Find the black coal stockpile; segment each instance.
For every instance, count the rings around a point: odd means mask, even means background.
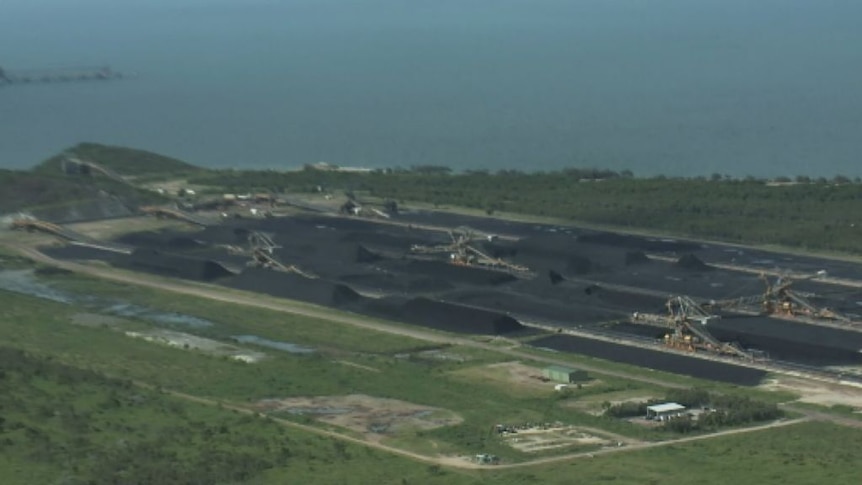
[[[141,232],[122,235],[117,241],[132,246],[157,249],[167,251],[185,251],[198,249],[206,246],[206,244],[192,236],[178,234],[167,232]]]
[[[472,285],[478,286],[489,285],[499,285],[517,280],[516,276],[503,272],[455,265],[444,262],[432,261],[412,261],[406,265],[406,272],[413,274],[421,274],[429,276],[435,279],[447,281],[453,284]]]
[[[532,342],[532,346],[585,355],[671,373],[747,386],[757,386],[765,376],[767,372],[750,368],[659,351],[629,346],[603,341],[565,335],[556,335],[542,338]]]
[[[137,249],[130,255],[118,258],[115,262],[116,266],[167,276],[200,281],[210,281],[229,276],[233,274],[218,262],[163,252],[151,249]]]
[[[412,245],[419,244],[427,244],[426,238],[420,237],[412,233],[397,233],[361,231],[363,232],[351,232],[346,234],[340,238],[341,241],[350,242],[355,242],[371,246],[377,246],[385,248],[390,251],[397,252],[406,253]]]
[[[222,283],[226,286],[237,289],[267,294],[273,296],[307,302],[325,306],[344,307],[361,302],[364,298],[346,285],[320,279],[309,279],[294,273],[282,272],[259,268],[250,268]]]
[[[521,280],[511,285],[511,291],[530,295],[546,300],[558,301],[568,304],[578,304],[592,306],[604,310],[612,310],[620,314],[625,314],[636,311],[645,312],[661,312],[665,307],[665,299],[648,295],[609,289],[599,285],[582,283],[568,280],[558,273],[550,271],[547,278],[536,278],[532,280]]]
[[[424,298],[417,298],[408,301],[400,310],[399,319],[404,322],[451,332],[474,334],[497,335],[511,333],[525,329],[517,320],[500,313]]]
[[[692,254],[685,254],[676,261],[675,267],[689,271],[709,271],[715,269]]]
[[[566,265],[566,269],[569,274],[585,274],[590,273],[593,269],[593,264],[591,260],[582,256],[570,256],[567,260]]]
[[[485,253],[492,257],[507,259],[516,257],[518,254],[518,246],[514,243],[502,241],[482,241],[481,248]]]
[[[47,247],[41,248],[40,251],[51,257],[62,260],[83,260],[102,261],[112,263],[124,256],[120,253],[81,246],[71,246]]]
[[[738,343],[744,347],[766,351],[772,358],[814,365],[841,365],[862,364],[862,333],[771,318],[759,317],[725,317],[710,323],[709,330],[719,340]]]
[[[423,276],[417,276],[378,272],[346,274],[341,275],[336,279],[352,286],[378,291],[404,293],[429,293],[449,290],[454,287],[446,281]]]
[[[526,318],[536,318],[549,323],[557,323],[561,325],[580,325],[606,321],[619,318],[620,314],[602,309],[592,305],[584,305],[571,302],[565,303],[551,301],[519,293],[498,291],[490,289],[463,289],[444,294],[441,298],[445,300],[496,311],[501,311]]]
[[[638,236],[601,232],[602,233],[585,234],[578,236],[578,241],[585,243],[629,248],[653,252],[690,252],[700,249],[699,245],[691,242],[670,240],[657,240]]]
[[[358,263],[371,263],[383,259],[380,255],[360,244],[349,242],[311,241],[312,242],[298,241],[286,243],[275,251],[276,257],[283,262],[300,262],[313,268],[318,266],[345,265],[349,266]]]
[[[210,226],[195,234],[195,238],[213,244],[230,244],[235,245],[246,244],[251,231],[247,228],[229,225],[219,225],[217,226]]]
[[[317,257],[323,258],[328,261],[335,261],[347,263],[370,263],[378,261],[382,259],[380,255],[370,250],[361,244],[349,242],[344,243],[324,244],[316,246],[313,251]]]
[[[625,256],[625,265],[628,266],[642,264],[651,262],[647,255],[642,251],[628,251]]]
[[[543,255],[549,257],[565,257],[574,253],[575,251],[574,247],[577,243],[577,239],[573,236],[562,234],[541,234],[524,238],[514,243],[514,245],[517,249],[519,254],[528,254]]]

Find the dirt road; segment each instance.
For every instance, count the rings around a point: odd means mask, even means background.
[[[379,442],[366,440],[324,429],[262,414],[249,408],[211,399],[168,390],[163,390],[168,395],[192,402],[235,411],[245,414],[268,419],[280,425],[390,453],[425,463],[463,469],[485,469],[494,470],[523,468],[611,454],[677,445],[691,442],[760,431],[793,425],[808,421],[808,417],[789,420],[781,420],[762,425],[729,430],[703,435],[692,436],[656,442],[638,442],[634,444],[585,452],[572,453],[507,464],[501,464],[493,466],[483,465],[461,458],[449,456],[429,456],[386,445]],[[139,386],[154,389],[154,387],[144,383],[136,382]],[[595,430],[603,435],[608,433],[602,430]]]

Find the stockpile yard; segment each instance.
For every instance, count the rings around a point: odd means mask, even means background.
[[[684,294],[696,302],[685,318],[706,312],[715,317],[701,323],[714,338],[744,352],[809,366],[862,366],[862,333],[852,327],[862,306],[862,290],[828,284],[813,278],[800,278],[791,293],[788,279],[729,269],[727,264],[799,273],[833,269],[831,263],[809,258],[790,258],[713,245],[426,212],[414,212],[385,221],[343,216],[313,215],[251,219],[232,219],[191,231],[170,230],[128,234],[115,241],[133,248],[127,255],[73,246],[45,250],[53,257],[84,260],[100,259],[119,267],[226,286],[446,331],[471,334],[525,336],[559,328],[605,336],[603,341],[570,335],[546,335],[529,341],[531,345],[744,385],[756,384],[764,373],[741,365],[695,358],[661,348],[668,335],[674,333],[668,300]],[[776,314],[791,300],[794,309],[829,308],[829,326],[759,315],[768,295],[778,295]],[[846,263],[833,263],[843,278],[862,277],[862,268]],[[641,344],[636,347],[608,341],[609,337]]]

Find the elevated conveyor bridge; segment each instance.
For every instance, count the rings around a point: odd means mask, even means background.
[[[100,241],[89,237],[60,225],[31,218],[17,218],[11,224],[12,230],[25,230],[31,232],[37,231],[52,235],[61,239],[72,245],[91,248],[123,254],[131,254],[133,248],[118,243]]]

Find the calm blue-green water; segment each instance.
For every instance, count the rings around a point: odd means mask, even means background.
[[[862,175],[862,0],[432,0],[0,0],[0,65],[8,69],[100,64],[139,74],[138,79],[107,83],[0,87],[0,167],[25,167],[82,140],[147,148],[206,166],[288,168],[319,160],[345,165],[388,166],[443,164],[458,168],[512,168],[544,170],[570,166],[593,166],[632,170],[637,174],[828,175]]]

